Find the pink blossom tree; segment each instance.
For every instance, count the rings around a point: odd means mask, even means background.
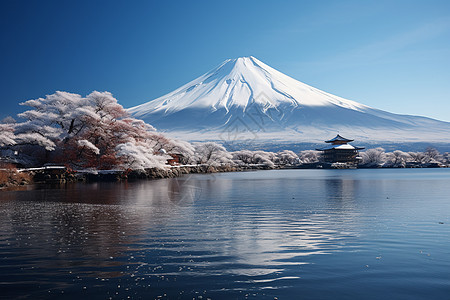
[[[15,139],[16,145],[21,146],[19,150],[36,153],[32,146],[44,150],[46,154],[43,162],[51,161],[69,164],[78,168],[84,168],[88,167],[102,169],[134,167],[140,168],[160,166],[167,158],[158,157],[157,150],[167,145],[181,148],[187,151],[193,151],[185,144],[173,141],[155,132],[153,127],[140,120],[129,117],[126,111],[109,92],[99,92],[95,91],[85,97],[65,92],[57,92],[44,98],[27,101],[21,104],[32,108],[18,115],[26,120],[15,125],[16,134]]]

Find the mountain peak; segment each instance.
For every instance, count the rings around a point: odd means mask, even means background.
[[[321,91],[298,81],[270,67],[252,56],[228,59],[217,67],[185,85],[166,95],[144,104],[130,109],[131,113],[141,117],[150,112],[160,111],[168,114],[188,108],[208,108],[214,111],[223,108],[227,113],[231,109],[237,107],[244,111],[250,105],[254,103],[264,106],[276,107],[287,106],[291,109],[304,106],[320,106],[335,105],[355,109],[364,109],[366,106]]]
[[[236,58],[232,59],[230,59],[228,60],[235,61],[247,61],[251,60],[256,59],[255,57],[251,56],[243,56],[241,57]]]
[[[359,103],[330,94],[296,80],[280,72],[251,56],[226,60],[210,71],[168,94],[128,110],[134,117],[141,118],[164,130],[178,130],[202,132],[226,128],[236,120],[245,128],[265,132],[280,131],[285,137],[288,131],[289,139],[298,139],[299,134],[307,130],[312,133],[322,130],[326,136],[340,130],[349,136],[358,137],[348,131],[353,132],[353,128],[365,128],[362,132],[367,132],[366,128],[386,128],[390,130],[427,123],[424,118],[401,116],[374,109]],[[256,123],[257,119],[264,120],[263,124]],[[317,140],[317,135],[313,134]]]
[[[235,63],[237,66],[241,66],[245,68],[252,67],[250,66],[268,67],[268,66],[263,63],[259,60],[253,56],[242,56],[244,57],[239,57],[235,59],[231,59],[231,61]]]

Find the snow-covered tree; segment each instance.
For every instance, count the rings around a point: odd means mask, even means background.
[[[84,125],[77,135],[65,139],[64,158],[70,157],[74,164],[83,167],[94,166],[98,168],[105,169],[113,168],[121,163],[116,155],[116,149],[117,145],[135,140],[136,133],[139,129],[134,127],[131,121],[126,119],[127,115],[125,110],[110,93],[93,92],[85,98],[84,114],[82,118]],[[93,147],[87,147],[78,141],[87,141],[98,150],[92,152]]]
[[[206,142],[204,143],[194,143],[195,157],[194,161],[198,164],[205,164],[213,166],[228,165],[233,163],[232,159],[232,155],[221,145],[214,142]]]
[[[235,163],[242,166],[255,165],[259,165],[264,166],[269,168],[273,168],[275,166],[274,162],[277,158],[276,154],[272,152],[260,151],[241,150],[239,151],[232,152],[232,156]]]
[[[417,164],[422,164],[426,163],[427,159],[424,153],[420,152],[408,152],[408,154],[411,158],[411,161]]]
[[[239,165],[249,165],[254,163],[253,160],[253,151],[247,150],[241,150],[233,152],[232,153],[232,157],[233,161]]]
[[[269,168],[273,168],[275,165],[274,160],[275,162],[276,156],[276,154],[272,152],[260,151],[254,151],[253,154],[253,160],[255,164],[262,165]]]
[[[276,156],[275,163],[279,165],[295,165],[299,163],[299,157],[292,151],[288,150],[284,150],[277,153],[276,152]]]
[[[167,155],[157,155],[153,154],[153,150],[144,143],[134,143],[128,142],[123,144],[116,146],[117,155],[121,160],[121,166],[126,169],[139,170],[143,170],[147,168],[164,168],[168,159],[171,157]]]
[[[395,150],[395,151],[387,153],[385,154],[386,161],[385,165],[391,167],[405,167],[407,162],[410,157],[408,153],[399,150]]]
[[[12,124],[0,124],[0,147],[10,146],[16,144],[16,137],[14,133],[14,128]]]
[[[42,162],[54,161],[71,164],[76,167],[90,167],[102,169],[110,169],[119,166],[134,166],[141,168],[161,167],[161,161],[167,160],[155,154],[164,147],[174,149],[193,156],[193,149],[190,144],[169,139],[160,134],[150,125],[140,120],[129,117],[126,111],[110,93],[95,91],[85,97],[75,94],[63,92],[57,92],[44,98],[27,101],[21,104],[32,108],[18,115],[26,121],[15,124],[16,134],[15,138],[16,146],[23,152],[37,153],[36,148],[29,148],[33,146],[46,151]]]
[[[383,148],[379,147],[374,149],[369,149],[365,152],[361,152],[362,162],[364,164],[370,166],[381,166],[385,161],[385,151]]]
[[[304,150],[299,153],[299,158],[302,164],[303,163],[307,164],[310,163],[315,163],[319,162],[320,157],[320,153],[318,151],[312,150]]]
[[[195,163],[197,159],[195,152],[194,146],[188,142],[169,138],[159,133],[155,132],[151,132],[148,141],[149,145],[155,150],[153,151],[159,151],[163,150],[170,154],[174,154],[178,155],[181,154],[180,159],[181,164]]]
[[[46,98],[40,98],[33,100],[29,100],[20,104],[33,108],[17,115],[21,118],[27,120],[16,125],[16,133],[20,144],[32,144],[41,146],[50,151],[56,149],[56,143],[67,139],[71,136],[78,134],[84,128],[85,124],[84,118],[87,114],[94,115],[96,114],[87,104],[85,100],[80,95],[58,91],[51,95],[47,95]]]
[[[442,163],[447,166],[450,166],[450,154],[449,152],[445,152],[442,156]]]
[[[442,156],[438,150],[434,148],[430,147],[428,147],[424,153],[426,163],[437,163],[442,161]]]
[[[168,144],[164,146],[166,150],[169,154],[181,154],[180,161],[181,164],[186,164],[192,162],[193,159],[195,154],[195,150],[193,145],[188,142],[174,139],[170,139]]]

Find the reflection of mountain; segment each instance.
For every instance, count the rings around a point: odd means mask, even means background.
[[[194,201],[200,197],[202,189],[199,185],[198,181],[194,180],[191,176],[186,176],[181,178],[177,178],[173,180],[168,180],[168,197],[170,201],[176,205],[184,206],[188,205],[192,205]]]
[[[152,274],[165,275],[183,273],[175,261],[183,261],[182,268],[197,269],[196,275],[208,275],[225,272],[233,275],[267,276],[288,266],[305,264],[309,260],[302,258],[310,255],[327,253],[328,244],[340,238],[339,230],[328,224],[329,216],[325,214],[304,212],[295,217],[287,217],[280,207],[267,207],[265,202],[251,204],[256,191],[252,181],[229,180],[212,176],[195,176],[129,183],[103,183],[88,185],[68,185],[66,189],[45,189],[33,191],[36,201],[30,214],[24,214],[20,205],[2,222],[11,224],[10,232],[20,232],[24,226],[43,229],[31,233],[30,241],[39,247],[39,252],[29,254],[49,258],[38,262],[36,266],[54,270],[75,268],[82,273],[94,268],[99,271],[95,276],[114,277],[124,264],[150,265],[154,267],[160,264],[166,265],[164,270],[155,269]],[[30,197],[18,193],[16,199],[10,199],[27,208],[31,203],[22,197]],[[135,261],[129,261],[129,256],[141,253]],[[29,245],[19,243],[18,248],[27,249]],[[227,265],[226,271],[222,268]]]
[[[144,119],[157,128],[179,138],[194,140],[221,140],[226,143],[251,140],[271,143],[280,141],[300,143],[309,142],[320,142],[324,139],[335,135],[337,131],[361,141],[372,141],[411,142],[448,140],[450,136],[450,123],[422,117],[395,114],[380,110],[324,92],[294,79],[274,69],[253,57],[243,57],[224,61],[220,66],[166,95],[138,106],[128,109],[133,116]]]
[[[21,193],[7,194],[3,208],[8,212],[0,221],[0,244],[11,241],[15,244],[7,250],[14,255],[14,262],[1,269],[8,271],[9,276],[22,276],[20,267],[32,265],[34,269],[27,269],[28,279],[20,279],[34,285],[30,290],[48,293],[41,281],[53,281],[48,286],[58,286],[77,295],[84,293],[83,286],[98,288],[103,291],[127,287],[132,293],[136,288],[147,293],[149,288],[153,299],[164,286],[175,293],[193,286],[201,289],[206,281],[210,290],[221,290],[224,284],[232,282],[235,287],[284,285],[300,279],[304,270],[316,268],[317,256],[338,251],[346,241],[357,235],[353,225],[354,210],[341,204],[351,202],[354,184],[347,180],[333,180],[328,188],[323,186],[330,178],[328,170],[321,170],[327,180],[313,180],[294,170],[186,176],[179,178],[123,183],[69,184],[60,189],[49,189],[46,185],[42,189]]]

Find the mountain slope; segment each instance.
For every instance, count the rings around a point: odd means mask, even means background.
[[[324,140],[338,132],[350,137],[361,140],[406,142],[411,141],[439,141],[450,138],[450,123],[444,122],[422,117],[395,114],[372,108],[368,106],[327,93],[296,80],[272,68],[252,56],[226,60],[214,69],[170,93],[154,100],[129,109],[134,117],[141,118],[163,131],[175,137],[191,140],[220,140],[226,143],[240,141],[277,142],[315,142]]]

